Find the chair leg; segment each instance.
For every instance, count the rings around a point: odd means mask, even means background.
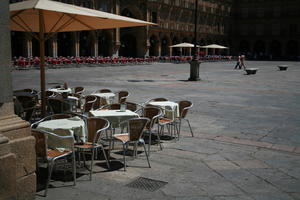
[[[175,122],[173,125],[176,133],[177,135],[177,140],[179,140],[179,131],[178,124]],[[176,138],[175,139],[176,141]]]
[[[134,148],[133,157],[136,158],[137,158],[137,147],[138,143],[136,141],[134,144]]]
[[[146,149],[145,143],[143,141],[142,145],[143,144],[144,149],[147,160],[149,168],[151,168],[151,167],[148,156]]]
[[[92,151],[91,160],[90,173],[90,180],[92,180],[92,175],[93,165],[95,150],[97,149],[93,148]]]
[[[188,119],[185,119],[188,123],[192,137],[194,137],[194,136],[190,123]]]
[[[162,150],[162,147],[159,134],[158,132],[157,136],[158,142],[159,144],[157,145],[159,145],[161,150]]]
[[[51,179],[52,171],[54,163],[54,160],[51,160],[49,164],[48,162],[48,176],[45,189],[44,196],[46,197],[47,196],[47,192],[49,184]]]
[[[151,141],[151,137],[152,133],[150,129],[149,131],[149,135],[148,148],[148,154],[150,157],[150,153]]]
[[[124,167],[124,171],[126,171],[126,157],[125,159],[126,151],[126,144],[123,143],[123,157]]]
[[[107,157],[103,146],[101,144],[101,148],[106,161],[108,169],[110,169],[110,166],[109,161]]]
[[[72,157],[73,171],[73,176],[74,182],[73,184],[75,187],[76,183],[76,164],[75,153],[74,151]]]

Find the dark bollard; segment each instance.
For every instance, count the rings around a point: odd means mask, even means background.
[[[190,76],[188,80],[191,81],[197,81],[201,80],[199,76],[199,72],[200,62],[199,60],[194,59],[190,61]]]

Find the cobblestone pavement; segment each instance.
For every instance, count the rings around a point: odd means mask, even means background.
[[[104,168],[103,160],[99,161],[92,181],[88,181],[88,175],[79,176],[77,186],[60,187],[72,182],[53,181],[54,188],[50,188],[48,198],[36,197],[38,199],[168,199],[253,200],[281,200],[300,199],[300,66],[299,62],[267,62],[247,61],[246,66],[259,68],[256,75],[245,75],[244,71],[234,69],[235,62],[202,63],[200,69],[200,82],[187,82],[189,75],[189,65],[162,63],[147,65],[97,67],[96,65],[47,70],[47,87],[59,83],[67,82],[71,86],[84,86],[86,95],[100,88],[109,88],[115,91],[127,89],[130,93],[129,101],[141,103],[155,97],[165,97],[171,100],[189,99],[194,103],[194,107],[188,115],[196,137],[191,137],[187,124],[183,124],[183,131],[179,141],[163,140],[164,149],[160,152],[154,144],[150,159],[152,168],[148,168],[143,152],[137,159],[128,158],[128,171],[124,172],[118,159],[122,156],[115,152],[112,156],[117,159],[112,164],[114,169],[110,171]],[[26,71],[12,71],[14,89],[31,87],[39,89],[39,70],[28,70]],[[126,186],[138,177],[143,177],[168,182],[164,186],[153,192]],[[278,71],[278,64],[286,64],[290,66],[287,71]]]

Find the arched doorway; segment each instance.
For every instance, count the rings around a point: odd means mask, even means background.
[[[110,43],[111,39],[110,35],[105,32],[103,32],[103,33],[99,35],[98,40],[98,54],[101,56],[106,57],[111,55],[111,45]]]
[[[143,32],[144,27],[131,27],[129,28],[123,28],[120,30],[121,40],[121,45],[119,50],[119,54],[120,56],[131,57],[142,57],[145,55],[146,49],[146,38],[147,40],[144,30]],[[140,12],[140,11],[136,6],[132,5],[128,6],[129,5],[123,5],[125,6],[122,10],[121,15],[124,16],[139,19],[143,18]]]
[[[121,41],[120,54],[121,56],[130,57],[136,57],[136,39],[133,35],[129,34],[125,34],[121,37]]]
[[[281,45],[279,41],[272,41],[271,45],[270,46],[270,59],[277,59],[281,57],[282,49]]]
[[[73,42],[72,37],[72,33],[68,32],[64,32],[62,33],[58,33],[57,36],[57,54],[58,56],[62,56],[66,57],[67,56],[71,56],[72,54],[72,46]]]
[[[240,54],[247,55],[250,50],[250,47],[249,42],[244,40],[245,41],[241,41],[239,45],[238,53]]]
[[[259,40],[258,42],[257,40],[254,46],[254,57],[258,58],[259,59],[263,59],[265,55],[265,44],[264,42]]]
[[[179,48],[172,48],[172,55],[174,56],[178,56],[182,55],[181,49]],[[172,45],[175,45],[180,43],[178,38],[176,37],[174,37],[172,41]]]
[[[12,57],[13,57],[25,56],[26,54],[27,53],[23,51],[26,49],[26,45],[25,34],[21,32],[15,31],[11,31],[11,53]]]
[[[152,56],[158,56],[158,48],[159,42],[156,36],[154,35],[153,34],[150,38],[150,44],[149,55]]]
[[[89,31],[81,31],[80,34],[80,56],[91,56],[92,54],[92,37]]]
[[[296,41],[291,41],[293,40],[289,41],[288,42],[286,46],[286,55],[288,59],[297,59],[298,53],[298,42]]]
[[[161,56],[168,56],[169,54],[169,48],[170,44],[169,46],[169,41],[167,37],[164,37],[161,41]]]

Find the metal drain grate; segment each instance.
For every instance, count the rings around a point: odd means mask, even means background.
[[[126,186],[139,189],[150,191],[152,192],[157,190],[167,184],[168,182],[161,181],[157,180],[150,179],[148,178],[140,177],[128,184]]]

